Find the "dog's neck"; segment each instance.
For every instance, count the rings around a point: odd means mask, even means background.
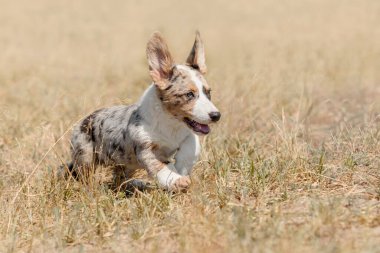
[[[167,138],[174,139],[183,139],[191,132],[184,123],[175,118],[169,113],[165,111],[159,98],[157,92],[157,87],[152,83],[144,93],[139,102],[139,113],[149,125],[155,133],[159,133],[162,137]]]

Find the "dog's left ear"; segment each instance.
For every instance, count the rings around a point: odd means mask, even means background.
[[[207,71],[207,67],[205,63],[205,54],[203,42],[202,42],[199,31],[197,31],[195,41],[192,49],[187,59],[186,63],[192,67],[199,70],[204,75]]]

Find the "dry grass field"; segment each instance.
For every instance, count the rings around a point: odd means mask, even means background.
[[[380,2],[376,0],[333,0],[144,1],[52,1],[48,0],[22,1],[1,1],[0,16],[0,252],[380,252]],[[164,34],[177,61],[184,62],[192,45],[196,29],[200,30],[205,43],[209,72],[206,77],[213,90],[213,100],[222,112],[222,119],[202,141],[204,150],[192,176],[193,184],[187,193],[171,194],[159,189],[126,197],[123,192],[115,193],[100,183],[105,174],[97,173],[92,184],[84,185],[72,180],[58,180],[55,173],[58,166],[69,159],[69,138],[72,125],[88,113],[100,107],[136,101],[150,82],[145,55],[145,45],[151,33],[158,29]]]

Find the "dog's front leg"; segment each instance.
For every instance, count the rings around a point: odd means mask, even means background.
[[[167,164],[159,160],[154,152],[151,148],[136,148],[136,153],[138,160],[144,167],[147,171],[150,176],[156,179],[160,187],[171,191],[175,190],[174,191],[188,188],[191,183],[189,176],[183,176],[177,173],[175,168],[172,163]]]
[[[183,176],[190,175],[191,172],[194,165],[197,161],[201,150],[201,148],[198,136],[194,134],[190,134],[184,141],[181,145],[175,156],[175,167],[178,173]]]

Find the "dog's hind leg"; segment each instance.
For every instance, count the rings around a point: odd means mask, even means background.
[[[86,133],[78,132],[73,135],[72,142],[72,151],[73,165],[70,173],[78,179],[82,179],[86,180],[90,175],[91,170],[93,169],[96,161],[96,157],[95,153],[94,144],[92,140],[87,137]]]
[[[127,196],[129,196],[133,195],[134,192],[139,191],[143,192],[146,191],[153,189],[153,186],[148,182],[141,179],[133,179],[128,181],[127,180],[126,185],[125,192]]]
[[[114,166],[113,171],[113,183],[112,188],[113,190],[118,192],[119,191],[125,192],[127,196],[133,195],[134,192],[139,191],[146,191],[152,188],[151,184],[148,182],[142,179],[138,179],[134,178],[135,174],[133,170],[128,170],[127,166],[119,165],[118,166]]]
[[[74,166],[73,162],[69,162],[64,164],[63,164],[58,167],[57,176],[59,178],[64,179],[69,178],[67,177],[71,175],[75,178],[77,177],[75,171],[73,171]]]

